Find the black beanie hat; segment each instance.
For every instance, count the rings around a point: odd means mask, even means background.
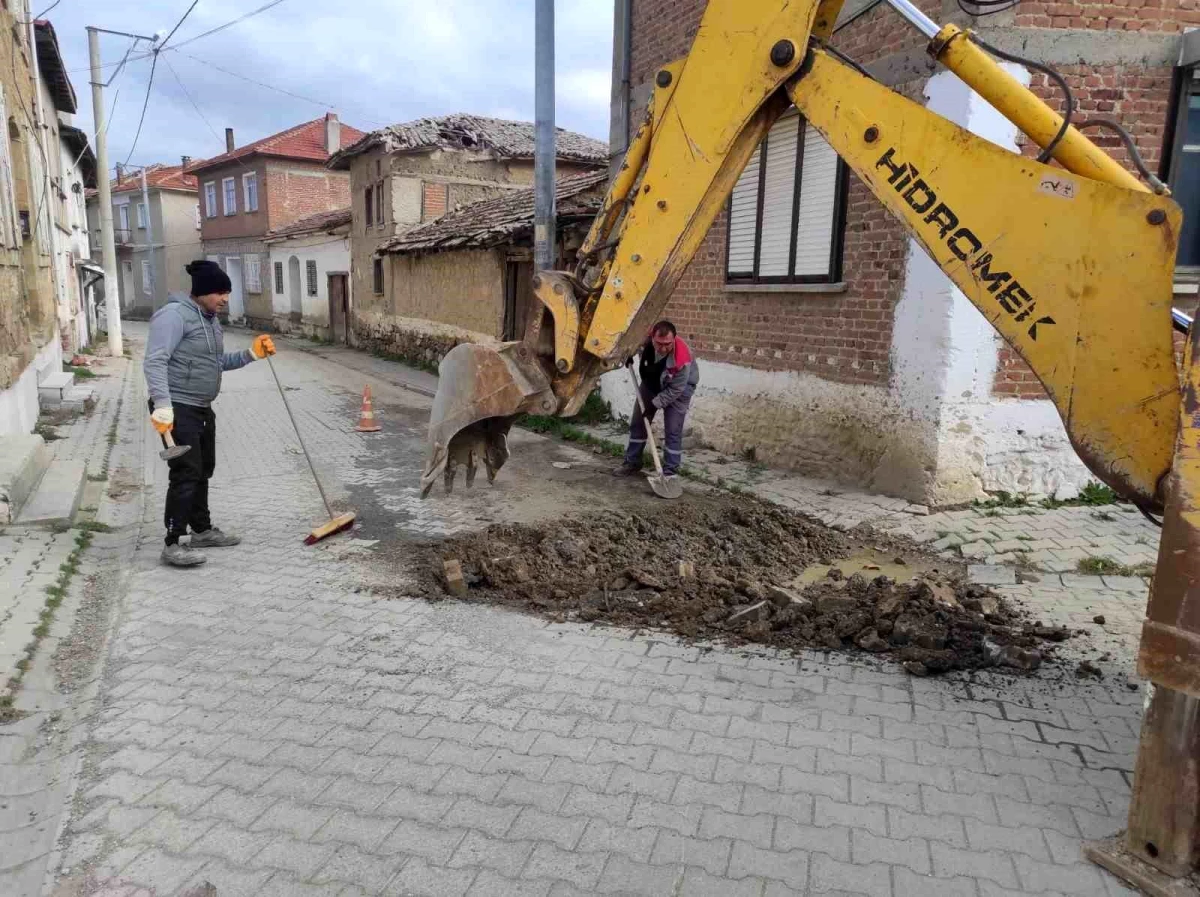
[[[233,290],[230,278],[215,262],[207,260],[195,260],[187,265],[185,271],[192,277],[191,296],[201,296],[211,294],[229,294]]]

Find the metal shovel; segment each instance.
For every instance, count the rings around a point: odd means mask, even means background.
[[[192,446],[188,445],[178,445],[174,442],[170,429],[161,435],[167,447],[159,453],[160,458],[169,461],[179,458],[191,450]]]
[[[677,477],[666,477],[663,472],[661,461],[657,449],[651,422],[642,403],[642,396],[639,383],[633,368],[629,366],[628,371],[635,390],[638,408],[644,419],[650,449],[656,471],[655,475],[648,476],[647,480],[655,494],[665,499],[679,499],[683,493],[682,486]]]

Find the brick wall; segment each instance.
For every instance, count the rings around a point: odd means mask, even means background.
[[[838,382],[885,385],[890,375],[890,353],[894,307],[900,296],[908,240],[903,228],[874,198],[865,186],[851,173],[847,190],[843,263],[844,292],[772,292],[727,289],[725,266],[728,226],[726,214],[720,216],[676,288],[666,312],[702,358],[727,361],[758,369],[804,371]],[[635,86],[651,78],[659,66],[688,52],[706,3],[702,0],[633,0],[632,79]],[[839,31],[835,44],[864,63],[921,44],[921,37],[887,7],[878,7]],[[896,88],[909,97],[918,97],[922,81]],[[919,4],[932,14],[940,13],[941,0],[924,0]]]
[[[904,230],[851,174],[847,201],[843,266],[846,289],[841,293],[729,291],[725,283],[726,216],[721,215],[672,296],[667,311],[701,356],[761,369],[807,371],[836,382],[887,384],[894,310],[901,293],[908,241]],[[1170,116],[1171,68],[1128,65],[1057,66],[1075,91],[1079,122],[1094,114],[1114,118],[1130,129],[1150,169],[1156,171],[1163,154],[1163,133]],[[1075,2],[1023,1],[1013,13],[980,22],[1021,27],[1166,32],[1200,24],[1200,4],[1192,0],[1082,0]],[[633,0],[631,79],[635,87],[651,80],[658,67],[689,52],[706,0]],[[833,44],[863,64],[924,47],[925,40],[884,3],[837,31]],[[1001,341],[993,392],[1004,398],[1046,398],[1038,380],[1013,350]],[[1043,76],[1034,72],[1031,88],[1055,108],[1062,108],[1060,91]],[[1095,142],[1133,169],[1117,136],[1092,129]],[[922,0],[917,4],[936,21],[963,20],[940,0]],[[919,102],[924,79],[892,87]],[[1028,155],[1036,155],[1036,147],[1023,147]]]
[[[345,208],[350,205],[350,179],[348,173],[328,170],[321,164],[271,160],[267,164],[266,186],[268,229],[278,229],[314,214]]]
[[[1073,0],[1023,0],[1015,10],[1015,22],[1018,27],[1054,28],[1083,28],[1087,29],[1178,33],[1189,27],[1200,27],[1200,6],[1192,0]]]

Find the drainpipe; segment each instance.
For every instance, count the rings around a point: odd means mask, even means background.
[[[156,256],[153,237],[152,220],[145,165],[141,170],[141,194],[146,217],[145,237],[146,241],[146,249],[151,265],[150,270],[151,310],[157,310],[156,273]]]
[[[632,0],[614,0],[614,20],[613,63],[610,132],[610,174],[614,174],[619,167],[628,149],[631,132],[630,124],[631,82]]]
[[[555,193],[555,63],[554,0],[536,0],[535,17],[535,169],[534,261],[536,271],[553,270],[556,226]]]

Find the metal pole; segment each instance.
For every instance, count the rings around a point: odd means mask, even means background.
[[[555,61],[554,0],[536,0],[535,23],[535,239],[534,259],[536,271],[553,270],[556,229],[555,188]]]
[[[145,165],[141,170],[141,183],[142,201],[145,209],[146,223],[145,232],[147,245],[146,250],[150,257],[150,280],[151,302],[152,308],[156,308],[157,295],[156,290],[155,265],[154,245],[152,226],[151,208],[149,200]]]
[[[102,265],[104,270],[104,278],[107,328],[110,354],[115,357],[123,356],[123,346],[117,278],[117,268],[114,238],[105,128],[105,117],[98,31],[92,27],[87,27],[88,36],[98,176],[98,195],[101,232]]]
[[[940,27],[914,4],[908,0],[885,0],[928,39],[932,39],[941,31]]]

